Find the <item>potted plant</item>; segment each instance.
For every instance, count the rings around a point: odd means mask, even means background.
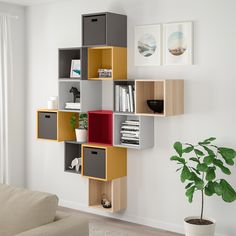
[[[221,173],[228,175],[232,174],[228,167],[234,165],[234,160],[236,156],[236,152],[234,149],[226,147],[219,147],[213,143],[217,138],[211,137],[195,145],[187,143],[176,142],[173,146],[177,154],[177,155],[170,157],[171,161],[175,161],[179,166],[176,171],[180,173],[180,178],[182,183],[186,183],[185,189],[186,189],[185,195],[190,203],[193,201],[194,192],[201,191],[201,209],[199,217],[189,217],[185,218],[185,232],[186,236],[198,236],[200,235],[213,236],[215,229],[215,221],[204,217],[204,196],[211,196],[215,194],[221,197],[224,202],[232,202],[236,200],[236,193],[232,186],[223,178],[216,178],[220,171]]]
[[[72,116],[70,120],[71,125],[74,130],[75,128],[76,138],[77,142],[86,142],[87,140],[87,134],[88,122],[88,118],[86,113],[81,113],[80,112],[79,117],[74,114]]]

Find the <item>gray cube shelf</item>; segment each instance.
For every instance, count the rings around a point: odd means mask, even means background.
[[[104,13],[86,14],[82,15],[82,45],[87,47],[90,46],[112,46],[127,47],[127,16],[125,15],[118,14],[107,12],[102,12]]]
[[[154,145],[154,118],[152,117],[139,116],[126,113],[127,114],[115,113],[114,114],[113,121],[114,125],[113,140],[113,145],[115,146],[127,148],[137,149],[141,150],[143,149],[152,148]],[[126,144],[122,144],[121,141],[121,132],[120,134],[122,123],[128,120],[129,120],[139,121],[139,145]]]
[[[86,80],[87,78],[87,48],[83,48],[79,47],[77,48],[60,48],[58,52],[58,61],[59,65],[58,70],[58,75],[59,79],[70,79],[71,65],[72,60],[74,60],[79,59],[81,63],[81,77],[75,79],[79,79]]]
[[[59,110],[67,111],[82,112],[87,112],[91,110],[98,110],[102,109],[102,85],[101,81],[76,80],[70,79],[71,80],[62,79],[64,80],[59,80]],[[72,86],[77,88],[80,92],[80,104],[81,108],[82,109],[78,110],[65,109],[65,103],[68,102],[73,102],[73,93],[69,92]]]

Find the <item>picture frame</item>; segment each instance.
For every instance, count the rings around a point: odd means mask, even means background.
[[[166,65],[192,65],[193,63],[193,22],[178,22],[174,23],[169,23],[163,24],[163,64]]]
[[[161,38],[162,32],[162,28],[161,24],[157,24],[153,25],[149,25],[137,26],[135,28],[135,40],[134,47],[135,66],[158,66],[162,64],[162,36]]]
[[[81,76],[81,64],[80,59],[76,59],[71,61],[71,66],[70,77],[73,78],[80,78]]]

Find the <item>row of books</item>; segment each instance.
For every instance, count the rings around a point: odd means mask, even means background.
[[[115,111],[118,112],[134,112],[135,110],[134,93],[134,86],[130,85],[115,85]]]
[[[139,146],[140,136],[140,122],[137,120],[126,120],[126,121],[122,123],[121,128],[121,132],[120,130],[121,136],[121,144],[126,145]]]
[[[81,104],[80,103],[76,103],[68,102],[65,104],[65,109],[80,110],[81,108]]]

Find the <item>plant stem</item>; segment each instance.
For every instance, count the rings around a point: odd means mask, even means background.
[[[203,217],[203,213],[204,209],[203,211],[204,207],[204,191],[203,193],[204,189],[202,189],[201,192],[202,203],[201,204],[201,213],[200,220],[202,223]]]

